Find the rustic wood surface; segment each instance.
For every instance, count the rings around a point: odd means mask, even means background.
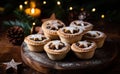
[[[106,40],[104,46],[102,48],[96,49],[96,51],[94,57],[88,60],[84,60],[80,59],[77,58],[72,51],[68,53],[66,57],[63,60],[57,61],[50,60],[45,52],[38,53],[29,51],[29,50],[26,43],[25,42],[22,44],[22,48],[21,52],[23,54],[21,55],[23,60],[27,65],[36,70],[40,72],[47,73],[50,71],[48,70],[53,70],[52,73],[55,70],[60,70],[58,71],[62,70],[60,71],[65,70],[73,70],[73,74],[75,69],[76,71],[77,69],[80,70],[84,69],[87,70],[98,70],[103,69],[111,64],[116,57],[117,56],[117,52],[118,52],[116,48],[116,45],[114,45],[113,41],[109,39],[110,40]],[[63,74],[65,72],[61,73]]]

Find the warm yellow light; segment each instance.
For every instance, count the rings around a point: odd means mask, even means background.
[[[61,5],[61,2],[59,1],[57,1],[57,5]]]
[[[19,9],[22,10],[23,9],[23,5],[19,5]]]
[[[69,10],[73,10],[73,7],[69,7]]]
[[[34,14],[35,13],[35,9],[33,8],[31,8],[31,14]]]
[[[46,1],[43,1],[43,4],[46,4]]]
[[[37,17],[41,14],[41,10],[37,8],[27,8],[26,10],[25,8],[25,13],[28,15],[35,17]]]
[[[31,33],[31,35],[34,31],[34,30],[36,23],[34,21],[32,24]]]
[[[24,4],[27,5],[28,3],[28,1],[25,1]]]
[[[94,8],[93,7],[92,12],[95,12],[96,10],[96,8]]]
[[[101,18],[105,18],[105,15],[103,14],[102,13]]]
[[[84,11],[84,8],[79,9],[82,11]]]
[[[0,8],[0,12],[4,12],[5,8],[1,7]]]
[[[36,6],[36,5],[34,1],[31,1],[30,3],[30,7],[33,8],[37,7]]]
[[[36,25],[36,23],[34,22],[31,24]]]

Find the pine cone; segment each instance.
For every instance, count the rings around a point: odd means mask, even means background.
[[[12,44],[17,45],[21,45],[24,39],[24,31],[22,27],[18,26],[12,26],[14,27],[10,27],[7,31],[7,37],[8,37],[10,42],[12,42]]]

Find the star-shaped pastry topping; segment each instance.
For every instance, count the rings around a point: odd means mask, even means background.
[[[90,43],[91,42],[84,41],[81,41],[77,42],[81,45],[85,45],[84,46],[86,49]]]
[[[21,64],[21,62],[15,62],[13,58],[10,62],[4,63],[2,64],[5,64],[7,66],[6,69],[6,70],[12,67],[13,68],[17,70],[17,65]]]
[[[89,35],[90,33],[90,36],[95,37],[99,37],[100,35],[100,33],[96,31],[88,31],[87,34]]]
[[[54,46],[55,44],[56,49],[59,49],[59,45],[64,45],[58,40],[52,42],[53,44]]]
[[[29,38],[32,40],[37,41],[41,41],[47,38],[43,35],[41,34],[33,34],[32,36],[31,34]]]
[[[53,13],[50,17],[50,18],[43,19],[40,21],[44,22],[50,20],[55,20],[56,18],[55,13]]]
[[[73,34],[75,29],[76,31],[77,29],[77,27],[71,26],[67,27],[64,29],[68,30]]]
[[[60,22],[62,21],[54,20],[50,20],[50,22],[49,20],[46,28],[53,30],[57,30],[65,25],[63,24],[65,23]]]
[[[83,29],[84,30],[85,30],[85,26],[84,21],[80,20],[81,21],[77,20],[79,21],[72,22],[71,25],[75,25]]]

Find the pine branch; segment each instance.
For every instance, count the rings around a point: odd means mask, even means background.
[[[5,21],[4,20],[3,25],[8,26],[19,26],[23,28],[24,30],[24,32],[26,36],[30,34],[31,25],[30,25],[27,23],[18,21],[18,20],[13,21],[9,20],[11,21]]]
[[[34,21],[35,20],[37,20],[31,16],[25,14],[24,11],[19,11],[21,10],[17,9],[14,11],[14,13],[18,20],[22,21],[23,22],[30,23]]]

